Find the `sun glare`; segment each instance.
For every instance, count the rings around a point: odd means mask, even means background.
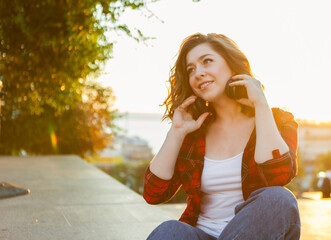
[[[49,128],[50,136],[51,144],[54,151],[55,152],[57,152],[57,138],[54,130],[51,124]]]

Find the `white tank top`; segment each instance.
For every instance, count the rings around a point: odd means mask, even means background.
[[[227,224],[234,216],[234,210],[235,206],[243,201],[241,178],[241,169],[243,152],[235,156],[224,160],[213,160],[205,157],[204,166],[201,179],[201,198],[200,215],[199,215],[196,227],[217,238],[221,233]]]

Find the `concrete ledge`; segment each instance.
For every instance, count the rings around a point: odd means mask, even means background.
[[[160,223],[173,217],[157,206],[149,206],[142,197],[98,169],[76,156],[44,156],[42,157],[0,157],[0,181],[11,182],[31,190],[29,195],[15,197],[0,200],[0,239],[16,240],[59,239],[109,239],[113,240],[138,239],[146,239],[149,233]]]

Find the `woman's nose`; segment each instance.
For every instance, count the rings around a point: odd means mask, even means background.
[[[205,69],[201,66],[197,66],[196,69],[196,77],[205,76]]]

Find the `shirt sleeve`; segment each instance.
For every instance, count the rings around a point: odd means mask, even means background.
[[[152,204],[157,204],[165,202],[171,199],[176,193],[179,189],[181,185],[178,175],[177,171],[174,172],[174,176],[169,180],[165,180],[160,178],[151,172],[149,165],[148,167],[145,174],[143,196],[147,203]]]
[[[274,109],[274,117],[279,131],[282,137],[289,147],[289,151],[281,155],[276,148],[273,152],[273,158],[259,165],[261,172],[262,176],[265,180],[268,186],[285,186],[296,176],[297,172],[297,164],[296,160],[297,150],[297,135],[298,125],[291,113],[284,111],[280,109]]]

